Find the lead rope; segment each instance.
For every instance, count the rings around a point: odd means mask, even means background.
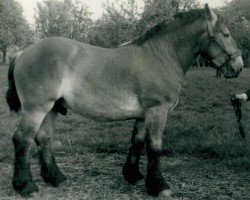
[[[241,104],[240,100],[235,97],[235,95],[233,95],[231,99],[231,102],[234,108],[235,113],[237,118],[237,123],[240,134],[241,135],[244,140],[245,138],[245,133],[241,123],[242,114],[241,109]]]

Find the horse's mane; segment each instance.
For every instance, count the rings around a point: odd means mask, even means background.
[[[170,21],[168,24],[165,19],[163,21],[157,24],[144,32],[142,35],[135,39],[130,42],[131,44],[142,45],[142,44],[155,36],[159,35],[168,29]],[[184,12],[179,12],[174,15],[172,20],[171,21],[178,19],[181,20],[181,24],[180,25],[184,24],[188,24],[196,20],[201,18],[204,19],[205,14],[204,16],[205,10],[203,9],[194,9]]]

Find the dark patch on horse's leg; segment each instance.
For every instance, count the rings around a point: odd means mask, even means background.
[[[43,155],[45,154],[41,152],[39,152],[41,168],[41,175],[43,179],[45,182],[50,184],[56,187],[60,185],[59,184],[65,180],[66,180],[66,176],[60,172],[60,171],[56,163],[54,156],[52,154],[49,163],[49,165],[47,161],[46,163]]]
[[[53,132],[53,126],[52,122],[53,122],[57,114],[54,110],[51,110],[46,116],[41,127],[36,137],[35,138],[36,143],[38,147],[40,161],[41,169],[41,175],[46,183],[48,183],[54,186],[58,186],[62,181],[66,180],[66,178],[60,171],[56,163],[56,161],[51,148],[51,136]]]
[[[26,196],[32,193],[33,192],[38,191],[38,187],[33,183],[32,177],[30,169],[30,165],[28,161],[27,160],[27,156],[25,155],[27,151],[27,145],[29,144],[25,144],[25,142],[18,139],[16,135],[13,137],[13,141],[15,148],[15,153],[14,170],[14,174],[12,182],[13,185],[15,190],[23,196]]]
[[[140,156],[138,156],[135,163],[130,163],[126,162],[123,167],[123,175],[126,180],[131,184],[133,185],[136,184],[136,183],[144,178],[143,174],[140,172],[139,167],[139,160]],[[128,157],[131,157],[132,152],[133,150],[131,149],[132,147],[130,148]]]
[[[43,119],[41,115],[38,117],[35,112],[34,115],[30,114],[30,115],[25,114],[22,118],[20,124],[13,137],[13,143],[15,148],[15,152],[14,173],[12,183],[14,187],[15,190],[19,193],[24,196],[27,196],[33,192],[38,191],[38,187],[33,183],[32,177],[30,169],[29,157],[29,153],[34,136]]]
[[[144,119],[139,119],[141,120],[137,120],[135,125],[131,141],[132,144],[129,150],[129,151],[126,162],[123,167],[123,175],[124,177],[129,183],[134,185],[135,183],[144,178],[144,177],[139,170],[139,164],[140,156],[141,152],[144,147],[145,141],[145,134]]]
[[[147,174],[145,183],[146,183],[147,192],[151,195],[155,196],[159,195],[159,193],[170,188],[169,186],[162,175],[160,161],[162,151],[163,137],[163,133],[167,116],[167,106],[160,106],[155,108],[151,108],[146,115],[146,119],[145,124],[147,132],[146,145],[148,161],[147,170]]]
[[[156,196],[162,191],[166,189],[170,189],[169,185],[166,182],[163,176],[162,175],[160,167],[160,161],[161,153],[159,152],[154,152],[147,148],[148,161],[147,174],[145,183],[146,183],[147,192],[151,195]]]

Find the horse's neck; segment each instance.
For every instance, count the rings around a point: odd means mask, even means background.
[[[192,28],[186,29],[183,26],[183,31],[181,30],[179,30],[177,34],[173,35],[172,39],[173,37],[172,43],[175,48],[175,51],[178,58],[178,60],[183,70],[184,74],[186,73],[194,62],[197,55],[199,51],[199,45],[201,36],[203,32],[201,29],[199,32],[192,30]]]
[[[201,36],[201,32],[197,34],[197,31],[193,31],[191,27],[189,32],[184,28],[179,29],[177,33],[177,31],[168,33],[164,36],[154,39],[148,41],[144,46],[148,46],[149,50],[152,55],[157,54],[156,58],[160,58],[162,63],[166,65],[173,65],[170,67],[177,67],[181,68],[184,74],[185,74],[193,63],[195,59],[195,56],[198,52],[199,43],[199,39]]]

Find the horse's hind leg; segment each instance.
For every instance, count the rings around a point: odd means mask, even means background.
[[[13,137],[13,141],[15,149],[15,153],[14,172],[13,180],[12,182],[15,189],[18,192],[22,195],[28,195],[33,192],[38,190],[37,186],[33,183],[30,169],[29,154],[32,142],[33,142],[35,134],[36,134],[46,114],[47,113],[41,112],[34,111],[30,112],[25,112],[22,117],[21,121]]]
[[[52,110],[46,115],[46,116],[40,128],[38,133],[35,138],[35,141],[38,147],[39,154],[41,167],[41,175],[46,183],[52,184],[54,186],[58,186],[61,182],[65,180],[66,178],[60,171],[56,163],[55,158],[52,152],[51,148],[51,141],[52,135],[54,130],[53,123],[58,113]]]
[[[145,142],[145,138],[146,134],[144,119],[138,119],[135,124],[131,141],[132,144],[129,150],[129,151],[126,162],[123,167],[123,175],[126,180],[131,184],[134,184],[140,180],[143,179],[143,175],[140,173],[139,168],[139,163],[141,151],[143,150]]]

